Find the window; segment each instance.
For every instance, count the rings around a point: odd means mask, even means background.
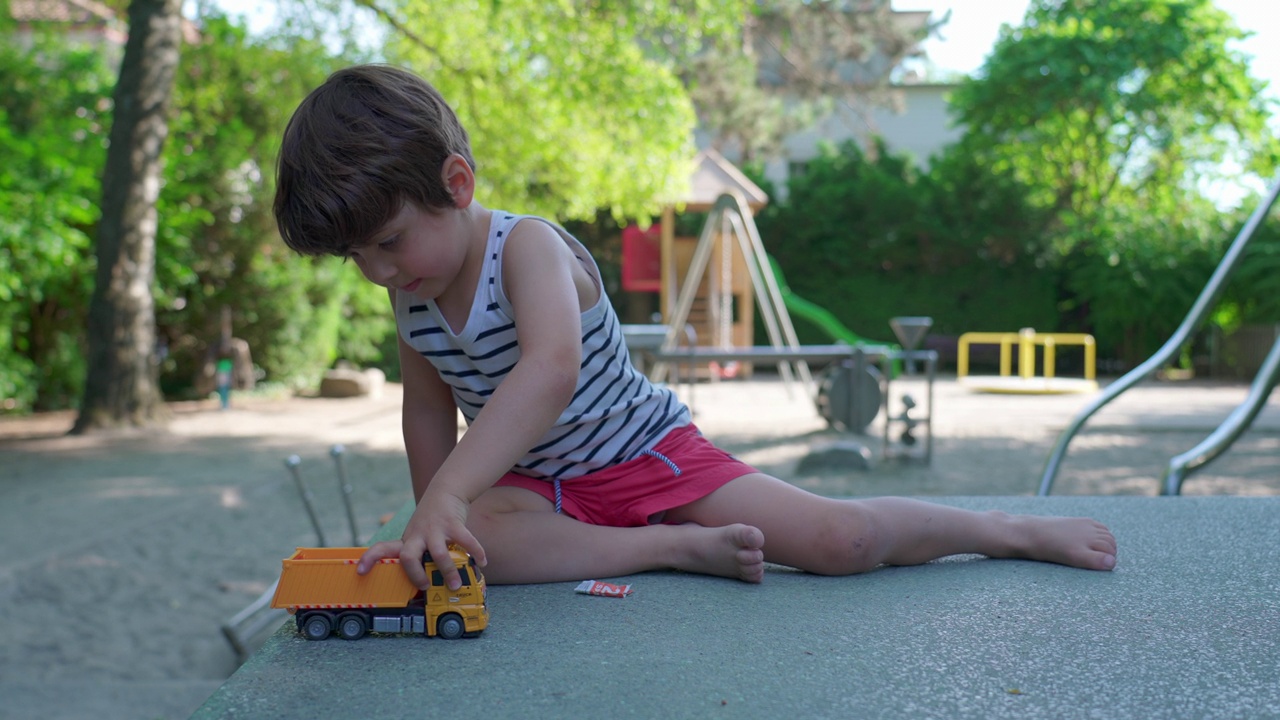
[[[467,567],[458,568],[461,583],[461,587],[467,587],[473,584]],[[434,570],[431,574],[431,584],[434,586],[445,586],[441,570]]]

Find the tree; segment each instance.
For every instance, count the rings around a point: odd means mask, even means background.
[[[166,414],[157,380],[155,320],[151,285],[154,273],[157,214],[155,205],[160,186],[162,150],[167,136],[168,107],[181,50],[181,0],[132,0],[129,9],[129,34],[113,99],[114,113],[102,186],[102,214],[96,240],[97,266],[94,291],[89,308],[87,370],[83,401],[72,433],[123,425],[146,426],[161,422]]]
[[[741,32],[705,47],[681,66],[703,128],[709,132],[713,146],[735,145],[745,161],[777,151],[786,135],[811,124],[838,103],[852,109],[868,129],[867,141],[875,130],[870,111],[878,107],[897,107],[900,95],[889,86],[892,73],[906,59],[920,53],[919,44],[939,23],[921,22],[918,15],[893,12],[887,0],[853,3],[828,0],[764,0],[752,4],[744,14]]]
[[[1021,246],[1027,228],[1036,222],[1036,212],[1027,206],[1025,189],[1005,178],[993,177],[965,156],[947,153],[922,170],[907,155],[893,153],[881,143],[869,153],[850,140],[836,148],[824,147],[801,175],[789,178],[786,202],[767,205],[756,219],[768,250],[786,270],[786,277],[794,293],[828,310],[850,328],[874,338],[885,338],[889,319],[898,315],[931,315],[937,335],[956,335],[973,329],[1030,326],[1049,331],[1058,329],[1053,284]],[[828,342],[831,336],[806,323],[798,324],[801,341]]]
[[[1264,83],[1249,76],[1246,58],[1230,45],[1246,35],[1209,0],[1033,0],[1021,27],[1005,27],[981,72],[954,92],[951,103],[957,122],[966,126],[963,148],[1032,187],[1037,205],[1051,212],[1060,251],[1097,236],[1092,224],[1102,217],[1104,207],[1120,199],[1161,204],[1169,197],[1199,195],[1199,182],[1220,171],[1222,159],[1233,157],[1249,170],[1270,174],[1280,156],[1280,148],[1266,125],[1275,104],[1262,94]]]
[[[104,154],[103,130],[109,116],[108,99],[115,73],[99,47],[67,42],[57,34],[35,31],[18,42],[0,43],[0,120],[0,385],[1,411],[65,408],[80,397],[84,373],[80,341],[85,323],[85,310],[91,291],[92,234],[98,215],[96,203],[88,199],[99,192]],[[0,33],[12,38],[12,27],[0,13]]]
[[[1280,158],[1280,146],[1266,125],[1275,104],[1262,94],[1264,83],[1249,76],[1247,59],[1231,45],[1245,35],[1211,0],[1033,0],[1021,27],[1005,27],[981,72],[953,93],[952,108],[966,132],[957,149],[989,168],[992,175],[1010,178],[1025,188],[1044,225],[1030,232],[1044,261],[1064,266],[1063,307],[1078,312],[1098,338],[1103,351],[1118,351],[1129,363],[1138,361],[1171,332],[1196,295],[1230,236],[1218,211],[1200,192],[1205,180],[1221,172],[1223,159],[1233,159],[1246,169],[1269,176]]]
[[[736,30],[746,3],[715,0],[642,0],[574,2],[559,0],[462,0],[446,3],[405,0],[357,0],[358,4],[374,9],[392,29],[386,48],[387,60],[413,68],[438,87],[468,128],[479,166],[478,181],[489,204],[565,219],[591,219],[603,208],[619,217],[652,214],[683,191],[689,175],[695,117],[689,98],[667,54],[687,57],[706,40]]]
[[[364,281],[354,267],[335,258],[313,259],[295,256],[279,241],[272,211],[275,160],[283,130],[299,99],[352,57],[334,53],[317,39],[278,32],[256,37],[215,12],[191,18],[200,26],[201,42],[187,46],[175,82],[164,183],[157,206],[164,221],[158,230],[155,294],[158,333],[169,352],[161,367],[161,385],[167,397],[188,394],[220,335],[222,310],[231,310],[234,334],[250,344],[254,362],[270,382],[296,387],[312,387],[337,356],[359,364],[378,360],[382,337],[392,336],[393,324],[386,311],[386,292]]]

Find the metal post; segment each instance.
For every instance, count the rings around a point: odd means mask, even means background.
[[[360,546],[359,536],[351,498],[353,490],[348,480],[343,460],[345,447],[340,444],[334,444],[331,449],[330,453],[334,461],[341,497],[344,504],[351,533],[352,546]]]
[[[1155,372],[1188,342],[1192,333],[1206,317],[1224,286],[1239,264],[1258,226],[1262,224],[1280,192],[1280,180],[1271,186],[1267,194],[1235,238],[1190,310],[1174,333],[1158,351],[1144,362],[1111,384],[1077,415],[1069,426],[1061,434],[1046,463],[1038,492],[1041,497],[1049,495],[1071,440],[1091,416],[1117,396]]]
[[[1161,487],[1161,495],[1180,495],[1182,485],[1188,475],[1211,462],[1228,449],[1250,426],[1265,404],[1272,390],[1280,381],[1280,338],[1278,338],[1267,356],[1252,384],[1247,397],[1220,425],[1216,430],[1198,445],[1170,460]]]
[[[315,510],[311,494],[302,481],[299,468],[301,461],[299,455],[291,455],[284,462],[293,477],[296,487],[305,507],[317,536],[318,544],[322,547],[328,546]]]
[[[927,411],[925,419],[926,431],[926,438],[925,461],[926,465],[931,465],[933,448],[933,435],[934,395],[934,383],[936,375],[938,356],[936,351],[931,350],[925,351],[927,375]]]

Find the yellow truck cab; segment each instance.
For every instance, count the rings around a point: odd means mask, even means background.
[[[436,564],[427,556],[423,561],[431,586],[424,592],[411,584],[398,559],[384,559],[363,576],[356,574],[356,564],[367,548],[345,547],[341,548],[300,548],[283,562],[282,574],[271,607],[285,609],[295,616],[298,629],[308,640],[323,640],[335,632],[344,639],[355,640],[369,632],[388,633],[415,633],[452,639],[477,636],[488,626],[487,588],[482,574],[469,554],[455,547],[449,549],[463,583],[457,591],[448,589]]]

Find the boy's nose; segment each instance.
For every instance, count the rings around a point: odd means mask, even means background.
[[[385,284],[395,277],[397,271],[394,264],[377,258],[366,259],[364,270],[366,275],[369,280],[378,284]]]

